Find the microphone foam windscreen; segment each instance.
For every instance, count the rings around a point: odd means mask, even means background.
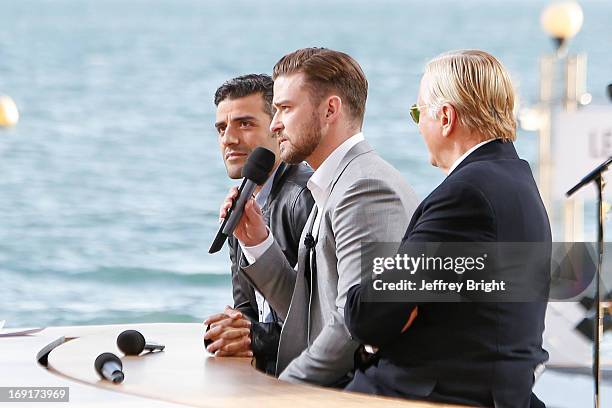
[[[141,353],[144,349],[145,345],[145,339],[143,335],[139,332],[135,330],[127,330],[118,335],[117,342],[117,346],[124,354],[129,355],[137,355]]]
[[[112,353],[106,352],[101,354],[95,359],[94,366],[97,372],[100,373],[104,364],[108,362],[115,362],[121,369],[122,367],[122,363],[120,359],[114,354]]]
[[[275,160],[275,154],[271,151],[262,147],[257,147],[249,156],[242,170],[242,177],[249,179],[260,185],[264,184],[267,179],[269,174],[274,166]]]

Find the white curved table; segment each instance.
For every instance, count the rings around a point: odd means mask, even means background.
[[[252,367],[248,358],[217,358],[206,352],[203,346],[203,326],[198,324],[135,324],[116,326],[97,326],[88,328],[86,333],[55,348],[48,356],[48,368],[59,375],[82,384],[89,384],[101,389],[196,407],[238,407],[295,408],[350,407],[361,406],[370,408],[387,407],[438,408],[450,405],[401,400],[340,391],[314,386],[290,384],[258,372]],[[156,341],[166,345],[165,352],[145,354],[137,357],[125,357],[117,348],[115,342],[118,334],[127,328],[139,330],[148,340]],[[93,367],[94,360],[101,352],[112,352],[122,358],[125,381],[117,385],[99,379]],[[66,335],[78,335],[78,328],[67,330]]]

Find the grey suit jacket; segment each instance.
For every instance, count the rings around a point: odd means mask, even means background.
[[[313,216],[312,211],[302,234],[298,255],[297,272],[287,261],[276,242],[251,266],[242,258],[243,272],[265,297],[285,322],[281,333],[277,364],[278,378],[292,382],[305,382],[328,386],[338,383],[353,370],[353,355],[359,344],[351,338],[344,321],[344,308],[348,289],[360,282],[361,264],[361,242],[400,242],[418,202],[415,193],[405,182],[399,172],[377,155],[364,140],[354,146],[342,160],[334,176],[329,194],[321,214],[316,247],[316,275],[311,278],[313,290],[309,290],[304,274],[306,249],[304,245],[304,236]]]

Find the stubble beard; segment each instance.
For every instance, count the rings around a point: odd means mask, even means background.
[[[311,120],[303,125],[301,129],[292,138],[288,138],[286,134],[281,133],[281,135],[287,138],[287,143],[284,144],[289,146],[281,149],[280,156],[283,161],[290,164],[298,164],[306,160],[320,144],[322,137],[322,132],[317,115],[313,112]]]

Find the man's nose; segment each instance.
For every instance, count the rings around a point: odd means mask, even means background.
[[[270,131],[274,133],[281,132],[284,128],[282,121],[280,119],[279,115],[279,111],[276,111],[276,112],[271,122],[270,127]]]
[[[236,144],[240,141],[239,140],[236,129],[231,125],[227,125],[227,126],[223,133],[222,142],[223,144],[228,145]]]

